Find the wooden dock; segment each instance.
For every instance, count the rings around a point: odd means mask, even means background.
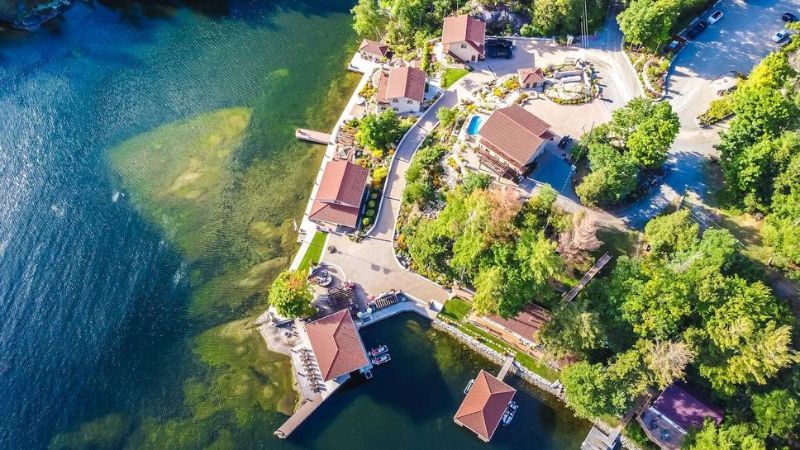
[[[501,369],[498,374],[497,379],[501,380],[502,382],[510,369],[514,361],[514,356],[512,355],[508,355]]]
[[[564,303],[568,303],[574,299],[579,293],[593,278],[612,258],[607,252],[598,259],[590,270],[585,274],[577,285],[564,295],[563,300]]]
[[[304,129],[297,129],[295,133],[297,139],[309,142],[326,145],[330,143],[332,135],[316,131]]]
[[[316,398],[301,405],[294,414],[287,419],[274,433],[278,438],[285,439],[311,415],[323,402],[323,398]]]

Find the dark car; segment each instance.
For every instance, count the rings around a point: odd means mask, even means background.
[[[511,48],[513,45],[513,41],[506,39],[499,38],[497,39],[488,39],[484,42],[487,48],[492,47]]]
[[[792,42],[792,38],[790,36],[789,38],[782,41],[783,42],[778,43],[778,46],[782,48],[782,47],[786,47],[788,45]]]
[[[706,21],[701,21],[689,28],[687,35],[690,39],[694,39],[702,33],[706,29],[708,25]]]
[[[564,135],[561,139],[558,144],[557,143],[558,148],[564,149],[572,140],[572,138],[568,135]]]
[[[792,13],[787,12],[783,14],[781,18],[782,18],[783,22],[789,23],[792,22],[796,22],[798,21],[798,17]]]
[[[490,58],[502,58],[511,59],[513,56],[511,48],[501,47],[488,47],[487,45],[486,51],[486,55]]]
[[[673,36],[673,38],[668,45],[664,47],[663,52],[666,54],[671,52],[676,53],[682,48],[685,43],[685,39],[679,36]]]

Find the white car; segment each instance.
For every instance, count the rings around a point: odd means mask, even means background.
[[[717,22],[722,18],[723,14],[723,12],[719,10],[718,10],[713,13],[713,14],[709,16],[707,20],[708,24],[713,24]]]
[[[778,32],[772,37],[772,40],[777,43],[780,42],[785,39],[789,35],[789,31],[785,29],[783,29]]]

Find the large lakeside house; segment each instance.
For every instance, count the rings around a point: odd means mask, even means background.
[[[650,440],[664,450],[675,450],[680,449],[686,436],[691,429],[702,429],[705,420],[712,420],[717,426],[723,421],[723,412],[717,407],[704,402],[691,393],[680,383],[676,382],[665,389],[655,401],[638,416],[637,420]]]
[[[482,20],[465,15],[445,17],[444,22],[441,42],[443,47],[443,53],[448,55],[462,62],[474,62],[484,59],[485,55],[485,35],[486,25]]]
[[[380,113],[385,110],[390,109],[399,114],[418,113],[421,109],[425,94],[426,78],[426,73],[416,67],[405,66],[388,69],[380,69],[373,74],[372,83],[377,90],[376,112]]]
[[[485,442],[489,442],[497,429],[504,414],[515,394],[516,390],[494,376],[485,371],[481,370],[469,389],[465,398],[454,416],[454,423],[469,429]]]
[[[493,171],[499,175],[511,179],[517,179],[525,175],[529,170],[536,157],[540,155],[549,141],[553,140],[554,135],[549,124],[520,106],[515,104],[495,111],[478,131],[478,154],[482,161]]]
[[[534,337],[544,325],[550,321],[552,317],[551,313],[547,309],[535,304],[531,303],[526,305],[515,317],[506,319],[498,315],[480,316],[475,314],[472,320],[495,334],[499,335],[501,339],[523,351],[529,352],[536,347]]]
[[[309,220],[325,225],[341,226],[350,229],[356,229],[369,175],[368,170],[347,160],[340,159],[329,162],[326,166],[309,215]]]
[[[354,371],[365,372],[372,367],[355,324],[347,309],[337,312],[305,324],[305,329],[307,334],[321,374],[324,381],[343,379]]]

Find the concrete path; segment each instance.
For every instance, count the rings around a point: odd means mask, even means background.
[[[448,293],[439,285],[400,266],[395,256],[393,246],[394,227],[399,213],[403,190],[405,185],[405,173],[416,150],[438,123],[436,113],[440,107],[451,107],[456,104],[457,96],[453,91],[444,91],[442,98],[425,112],[419,121],[405,136],[398,147],[387,177],[381,206],[376,219],[376,223],[366,238],[360,243],[354,243],[345,235],[330,233],[327,244],[336,246],[337,252],[327,252],[323,259],[325,263],[334,264],[345,269],[348,279],[361,285],[365,292],[375,296],[393,289],[401,290],[423,301],[433,300],[444,301],[449,297]]]

